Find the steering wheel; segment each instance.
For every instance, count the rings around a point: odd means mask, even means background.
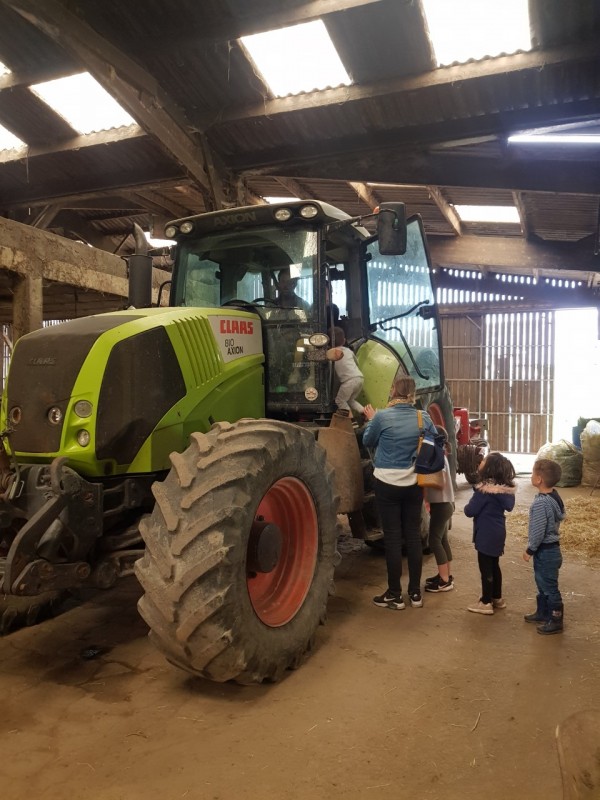
[[[269,306],[279,308],[277,302],[269,298],[261,297],[253,299],[252,304],[260,303],[266,306]]]
[[[248,301],[236,298],[231,299],[221,304],[223,307],[228,306],[242,305],[243,306],[250,306],[250,307],[254,304]]]

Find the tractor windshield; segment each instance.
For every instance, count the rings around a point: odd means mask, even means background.
[[[240,300],[270,309],[294,309],[300,312],[304,319],[310,319],[316,311],[314,294],[317,250],[317,233],[311,230],[295,228],[288,229],[272,226],[210,234],[200,238],[182,242],[178,250],[175,293],[175,305],[202,307],[217,307]]]
[[[434,306],[435,298],[420,220],[414,219],[407,225],[407,249],[404,255],[384,256],[379,253],[376,240],[368,246],[369,259],[367,265],[371,330],[375,330],[373,336],[384,341],[396,352],[408,374],[414,378],[418,391],[440,386],[442,381],[437,322]]]

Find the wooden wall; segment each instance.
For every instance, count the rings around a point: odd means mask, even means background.
[[[488,423],[488,437],[492,449],[505,452],[534,453],[549,440],[552,428],[554,364],[554,311],[531,312],[484,314],[470,313],[442,316],[442,336],[446,379],[455,405],[468,408],[471,418],[486,418]]]

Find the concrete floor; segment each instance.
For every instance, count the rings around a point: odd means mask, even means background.
[[[565,601],[566,630],[561,636],[541,637],[521,616],[533,608],[534,584],[530,566],[521,561],[522,542],[509,541],[502,563],[508,608],[488,618],[465,612],[466,606],[478,596],[478,570],[470,539],[471,526],[461,510],[472,489],[463,481],[460,485],[452,533],[456,590],[442,595],[425,594],[425,607],[396,612],[372,606],[371,597],[386,586],[383,557],[363,548],[345,554],[337,573],[337,595],[330,600],[328,624],[319,631],[318,647],[308,662],[277,685],[246,687],[213,684],[189,677],[166,663],[149,642],[134,605],[139,592],[134,578],[53,620],[0,639],[1,688],[0,737],[0,794],[3,800],[280,800],[391,798],[472,800],[559,800],[563,794],[555,738],[556,725],[577,710],[600,707],[600,602],[597,588],[599,566],[568,555],[560,577]],[[519,479],[518,505],[526,505],[532,496],[528,478]],[[588,490],[574,489],[561,492],[567,499],[590,495]],[[431,555],[423,568],[425,577],[436,572]]]

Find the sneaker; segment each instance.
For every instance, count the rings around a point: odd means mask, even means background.
[[[445,581],[440,577],[438,581],[435,583],[426,584],[425,591],[432,592],[446,592],[454,589],[453,583],[451,580]]]
[[[404,610],[405,606],[401,594],[396,594],[387,590],[384,594],[374,597],[373,602],[376,606],[396,610]]]
[[[494,614],[493,603],[483,603],[480,599],[477,603],[472,606],[468,607],[468,611],[472,612],[486,615],[490,615]]]
[[[494,599],[492,600],[492,604],[494,609],[504,609],[508,606],[503,598],[497,598],[499,599]]]
[[[425,582],[426,586],[427,584],[438,583],[441,579],[441,575],[440,577],[439,573],[434,576],[432,576],[426,579]],[[449,577],[449,582],[453,583],[453,577],[451,574]]]
[[[414,592],[409,594],[409,598],[411,607],[418,608],[423,606],[423,602],[422,597],[420,592]]]

